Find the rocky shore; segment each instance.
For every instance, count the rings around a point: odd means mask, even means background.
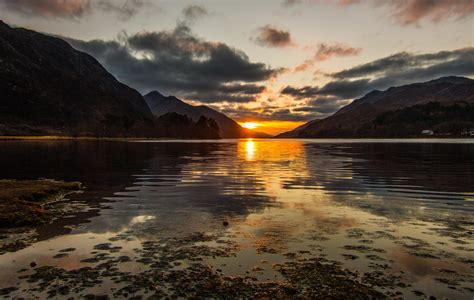
[[[54,203],[61,201],[65,195],[82,190],[80,182],[67,182],[44,179],[40,180],[26,180],[22,181],[12,180],[0,180],[0,227],[5,228],[39,225],[50,222],[55,216],[51,209],[54,207]]]
[[[0,253],[15,251],[24,248],[33,241],[35,228],[40,225],[47,224],[58,218],[75,211],[77,207],[68,204],[67,208],[61,205],[66,195],[82,191],[83,188],[80,182],[67,182],[48,179],[40,179],[38,180],[0,180]]]

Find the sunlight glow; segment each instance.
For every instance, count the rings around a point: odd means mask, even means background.
[[[245,122],[240,125],[243,127],[249,129],[254,129],[260,126],[261,126],[261,124],[254,122]]]
[[[252,139],[248,139],[245,144],[246,144],[246,159],[247,161],[251,161],[254,160],[255,154],[255,144],[253,140]]]

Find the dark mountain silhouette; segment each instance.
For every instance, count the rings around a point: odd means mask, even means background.
[[[108,72],[91,56],[74,49],[66,42],[60,39],[22,28],[12,28],[0,20],[0,135],[56,135],[79,136],[104,136],[109,137],[130,136],[197,138],[219,138],[219,130],[215,121],[205,118],[193,120],[179,114],[166,114],[158,118],[154,117],[142,96],[135,90],[117,81],[115,77]]]
[[[422,130],[432,130],[434,134],[453,135],[459,135],[464,134],[474,127],[474,115],[468,113],[474,107],[474,80],[460,77],[444,77],[435,80],[390,88],[384,91],[373,91],[347,105],[331,116],[325,119],[312,121],[294,130],[280,134],[278,137],[400,137],[420,136]]]
[[[152,91],[144,96],[145,99],[153,114],[157,117],[167,113],[174,112],[183,115],[189,116],[192,120],[196,121],[203,116],[210,118],[216,121],[219,127],[220,136],[224,138],[259,137],[269,137],[268,134],[258,132],[243,128],[236,122],[224,114],[217,111],[207,106],[195,106],[188,104],[181,100],[173,96],[169,96],[167,97],[156,91]]]

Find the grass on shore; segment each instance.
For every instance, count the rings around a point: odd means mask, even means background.
[[[55,216],[44,206],[60,200],[67,194],[81,190],[81,184],[78,182],[67,182],[44,179],[39,180],[24,180],[20,181],[14,180],[0,180],[0,227],[18,227],[44,224],[50,221]]]

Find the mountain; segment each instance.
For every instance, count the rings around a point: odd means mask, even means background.
[[[119,137],[129,136],[181,138],[219,138],[219,130],[216,122],[208,118],[198,118],[194,120],[180,114],[165,114],[158,118],[154,117],[142,95],[135,90],[121,83],[101,66],[97,60],[90,56],[74,49],[66,42],[60,39],[22,28],[12,28],[0,20],[0,135],[53,135]]]
[[[195,106],[188,104],[173,96],[164,96],[156,91],[152,91],[144,96],[144,97],[153,114],[158,117],[164,114],[174,112],[183,115],[189,116],[192,120],[196,121],[202,116],[215,120],[219,127],[220,137],[225,138],[261,137],[271,137],[267,134],[253,131],[242,127],[235,121],[223,114],[207,106]]]
[[[63,40],[22,28],[13,28],[0,21],[0,92],[2,96],[0,102],[0,134],[74,134],[89,133],[107,135],[114,133],[123,133],[151,121],[153,117],[142,96],[135,90],[119,82],[92,57],[76,50]]]
[[[445,135],[460,135],[464,134],[474,127],[474,114],[469,113],[474,110],[474,80],[467,78],[450,76],[422,83],[417,83],[396,87],[392,87],[384,91],[373,91],[347,105],[328,118],[312,121],[294,130],[280,134],[276,137],[325,137],[329,138],[346,137],[404,137],[419,136],[423,130],[431,130],[434,134]]]

